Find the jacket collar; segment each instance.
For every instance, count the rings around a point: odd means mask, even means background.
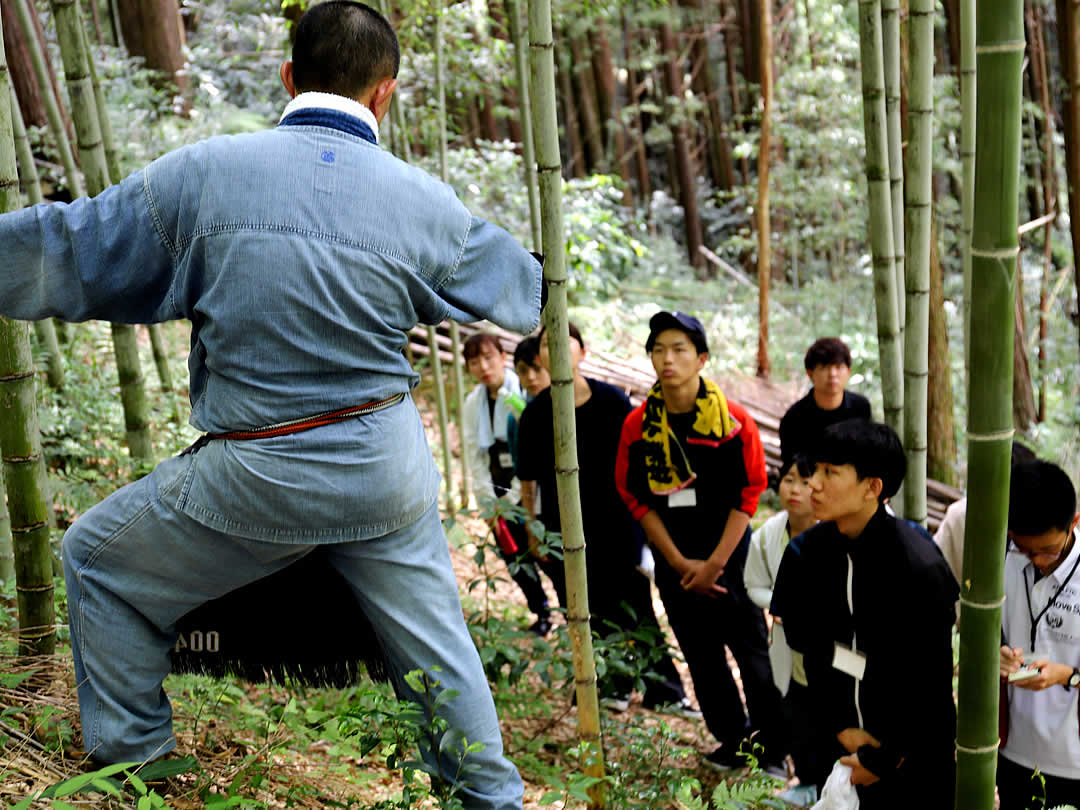
[[[369,108],[353,99],[331,93],[315,92],[305,92],[297,95],[286,105],[278,124],[284,123],[311,124],[310,116],[298,116],[286,123],[287,118],[303,111],[315,110],[336,112],[357,119],[369,129],[372,136],[372,142],[378,144],[379,126],[374,114]],[[341,121],[338,116],[330,116],[323,125],[351,131],[351,127],[338,125],[334,120]]]

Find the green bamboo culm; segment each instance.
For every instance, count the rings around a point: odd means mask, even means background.
[[[959,82],[961,105],[960,154],[962,166],[961,231],[961,247],[963,278],[963,324],[964,388],[965,404],[970,402],[970,371],[971,247],[974,200],[976,97],[975,93],[976,69],[975,44],[976,0],[959,0],[960,12],[960,41],[961,45]]]
[[[898,294],[896,283],[893,221],[891,209],[891,197],[882,35],[881,0],[859,0],[859,26],[864,123],[866,146],[866,170],[870,215],[871,243],[880,365],[885,422],[903,437],[903,396],[902,353],[897,306]]]
[[[50,532],[36,400],[35,373],[27,324],[0,316],[0,452],[7,495],[18,609],[18,650],[21,655],[51,654],[55,648],[55,616]],[[3,22],[0,18],[0,215],[21,208],[13,132],[10,82],[2,38]]]
[[[51,5],[56,26],[76,131],[80,156],[88,192],[93,197],[109,186],[109,171],[82,25],[77,5],[65,0],[53,0]],[[113,323],[111,329],[125,420],[126,439],[132,458],[148,461],[152,460],[153,453],[149,427],[149,403],[145,392],[134,325]]]
[[[968,504],[961,589],[956,805],[959,810],[993,808],[998,739],[999,669],[1003,567],[1008,511],[1013,416],[1012,411],[1015,272],[1018,253],[1018,211],[1022,102],[1022,69],[1025,47],[1023,0],[998,0],[978,8],[976,34],[976,102],[974,207],[971,249],[972,265],[970,341],[970,395],[968,405]]]
[[[898,324],[900,342],[903,347],[906,322],[904,293],[905,289],[904,176],[901,113],[901,65],[900,0],[881,0],[883,63],[887,127],[890,194],[896,281]]]
[[[41,94],[43,100],[50,129],[60,156],[68,188],[73,199],[86,195],[80,173],[76,165],[70,142],[57,99],[51,91],[52,85],[46,61],[47,55],[41,51],[32,18],[33,11],[29,5],[29,0],[13,0],[23,38],[28,48],[35,77],[39,86],[44,89]]]
[[[32,206],[44,201],[38,174],[19,105],[12,86],[10,99],[16,156],[18,161],[21,187]],[[65,371],[63,355],[60,349],[55,326],[52,319],[44,319],[33,323],[38,340],[46,355],[46,375],[49,385],[56,390],[63,390]]]
[[[435,57],[440,159],[440,178],[443,183],[448,183],[448,154],[445,93],[445,70],[443,44],[442,9],[436,13]],[[454,395],[455,415],[460,429],[464,430],[465,418],[465,380],[463,366],[462,348],[459,325],[451,319],[449,326],[451,342],[452,370],[454,385]],[[460,455],[462,506],[468,507],[470,493],[469,454],[463,450]],[[450,487],[449,468],[447,486]]]
[[[7,583],[14,580],[15,575],[14,548],[12,540],[11,525],[6,499],[4,484],[3,466],[0,462],[0,583]]]
[[[934,0],[909,0],[909,66],[908,137],[905,193],[906,279],[907,314],[904,335],[904,440],[907,469],[905,480],[903,516],[907,519],[925,525],[927,513],[926,496],[927,462],[927,408],[929,365],[929,318],[932,198],[934,36]]]
[[[439,424],[442,454],[445,498],[446,509],[450,514],[455,511],[452,482],[452,458],[448,425],[448,411],[443,378],[443,373],[436,328],[428,325],[427,332],[430,366],[432,374]]]
[[[530,227],[533,250],[539,250],[542,243],[539,190],[536,172],[536,163],[529,89],[528,70],[528,34],[522,24],[520,4],[519,0],[507,0],[507,12],[510,34],[514,47],[515,72],[518,90],[518,110],[522,136],[522,158],[529,205]]]
[[[530,91],[541,204],[542,244],[545,257],[544,276],[550,291],[544,315],[550,353],[557,490],[561,520],[567,596],[567,618],[573,653],[579,728],[585,774],[602,780],[605,770],[596,685],[596,669],[590,628],[585,547],[580,498],[572,367],[570,362],[567,302],[567,279],[562,204],[562,172],[556,107],[554,50],[550,0],[532,0],[528,3],[530,71]],[[606,803],[602,782],[598,782],[589,792],[591,806],[602,807]]]

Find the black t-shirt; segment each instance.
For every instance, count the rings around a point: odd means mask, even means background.
[[[785,461],[797,454],[811,452],[814,444],[828,426],[853,418],[871,420],[871,410],[869,401],[862,395],[845,390],[841,406],[832,410],[824,410],[816,404],[812,389],[808,394],[791,406],[781,420],[779,430],[782,457]]]
[[[622,391],[604,382],[587,379],[592,394],[589,400],[575,410],[579,476],[584,532],[592,551],[611,542],[626,550],[628,537],[633,531],[633,521],[615,486],[615,464],[623,422],[632,409],[628,398]],[[550,387],[539,394],[524,410],[519,427],[517,473],[520,480],[537,482],[541,495],[541,520],[549,531],[561,531],[561,524],[556,486],[554,436]]]

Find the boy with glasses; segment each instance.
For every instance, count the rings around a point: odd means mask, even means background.
[[[1002,615],[1001,679],[1008,705],[997,776],[1001,810],[1017,810],[1038,806],[1080,805],[1080,728],[1077,697],[1080,678],[1080,550],[1076,543],[1077,514],[1075,488],[1062,469],[1044,461],[1033,461],[1012,467],[1009,510],[1009,546],[1004,575],[1005,604]]]

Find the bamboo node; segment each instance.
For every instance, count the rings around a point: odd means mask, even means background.
[[[585,550],[585,544],[574,546],[569,546],[563,545],[563,553],[570,552],[579,552]]]
[[[1011,440],[1015,433],[1014,427],[1007,430],[990,433],[973,433],[969,431],[966,434],[968,441],[992,441]]]
[[[1014,260],[1019,254],[1019,246],[988,250],[979,249],[972,246],[969,251],[973,257],[978,257],[991,259]]]
[[[3,456],[3,462],[10,464],[34,463],[41,459],[41,453],[33,453],[33,454],[21,456]]]
[[[9,375],[0,376],[0,383],[9,382],[14,382],[34,377],[36,372],[32,370],[31,371],[19,372]]]
[[[12,526],[11,531],[13,535],[29,534],[39,530],[48,526],[47,521],[41,521],[27,526],[17,527]]]
[[[1006,601],[1004,596],[997,600],[990,602],[980,602],[968,599],[961,595],[959,599],[960,603],[974,609],[985,610],[993,610],[1002,607]]]
[[[566,618],[567,623],[586,623],[590,622],[590,618],[588,615],[584,616],[569,616],[569,614]]]
[[[50,592],[55,588],[51,583],[46,585],[34,586],[17,586],[16,591],[20,593],[43,593]]]
[[[1019,40],[1015,41],[1007,42],[991,45],[977,46],[975,50],[976,55],[985,54],[1002,53],[1023,52],[1026,48],[1026,44],[1024,40]]]
[[[986,746],[982,746],[974,748],[963,746],[958,743],[956,745],[956,749],[958,753],[971,754],[977,754],[992,753],[997,751],[999,747],[999,741],[995,741],[993,744]]]
[[[557,164],[544,166],[544,165],[537,164],[537,170],[540,172],[553,172],[557,171],[561,172],[562,168],[562,164]]]

